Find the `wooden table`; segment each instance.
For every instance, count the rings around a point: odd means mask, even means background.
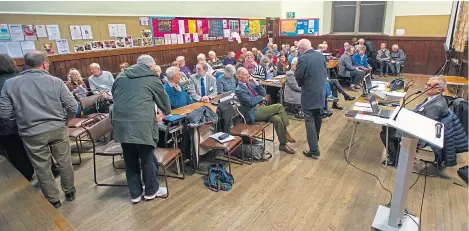
[[[443,95],[448,96],[455,97],[453,98],[461,97],[467,100],[468,98],[468,93],[467,89],[469,84],[469,80],[463,77],[457,76],[444,76],[445,81],[446,81],[448,86],[443,94]]]
[[[21,173],[12,166],[10,162],[0,155],[0,230],[4,231],[11,230],[76,230],[63,215],[48,202],[38,190],[34,188],[24,177]]]
[[[284,76],[281,78],[274,78],[275,80],[279,80],[277,81],[271,81],[261,80],[260,83],[262,85],[265,87],[271,87],[280,88],[279,93],[279,103],[282,104],[283,104],[283,93],[284,85],[286,81],[286,77]]]

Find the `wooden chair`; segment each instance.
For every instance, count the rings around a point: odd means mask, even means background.
[[[108,184],[98,183],[96,169],[96,156],[112,156],[112,162],[114,169],[125,169],[123,168],[116,167],[115,162],[115,156],[119,156],[123,155],[122,147],[121,147],[120,143],[117,143],[112,140],[104,145],[97,147],[96,143],[101,137],[105,137],[108,133],[112,131],[112,126],[110,118],[106,118],[98,122],[94,123],[93,118],[92,118],[82,123],[82,128],[86,130],[88,136],[89,136],[93,146],[93,164],[94,180],[97,186],[128,186],[124,184]]]
[[[82,109],[83,116],[84,114],[86,109],[94,105],[98,102],[102,95],[100,94],[97,94],[90,96],[80,99],[81,111]],[[73,118],[73,119],[69,121],[67,126],[70,128],[80,128],[82,123],[92,117],[93,117],[98,114],[102,114],[100,113],[93,113],[95,114],[91,114],[83,118]]]
[[[163,195],[162,198],[167,198],[169,195],[169,188],[167,180],[168,177],[171,177],[180,179],[184,180],[185,178],[185,174],[183,158],[182,153],[180,149],[170,148],[169,149],[163,148],[156,148],[154,151],[155,158],[157,159],[158,165],[162,167],[165,181],[165,184],[167,189],[167,193],[164,197]],[[182,176],[176,175],[178,176],[168,175],[167,175],[166,171],[175,161],[177,166],[178,172],[179,175],[180,169],[182,169]]]

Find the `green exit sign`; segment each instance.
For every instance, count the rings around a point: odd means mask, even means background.
[[[295,18],[295,12],[287,12],[286,14],[286,18]]]

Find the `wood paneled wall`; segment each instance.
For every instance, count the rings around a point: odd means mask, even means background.
[[[166,66],[175,60],[177,56],[185,56],[186,60],[186,64],[191,70],[197,61],[197,56],[200,52],[206,54],[212,50],[216,52],[218,56],[222,56],[227,55],[229,51],[237,52],[243,47],[250,49],[253,47],[262,48],[267,44],[267,39],[261,39],[254,42],[243,42],[239,44],[237,42],[219,41],[211,41],[196,43],[176,45],[165,45],[153,47],[132,48],[101,51],[95,51],[84,53],[65,55],[60,55],[48,56],[51,63],[49,71],[52,75],[59,77],[65,80],[70,68],[77,68],[83,76],[89,76],[88,66],[92,63],[96,63],[100,64],[102,70],[106,70],[114,73],[120,71],[119,64],[123,62],[127,62],[131,65],[136,63],[137,58],[142,54],[146,54],[150,55],[156,59],[157,64]],[[24,59],[15,59],[17,65],[23,68],[24,63]]]
[[[404,71],[405,73],[426,74],[434,74],[445,61],[445,54],[443,46],[445,38],[443,37],[408,37],[386,36],[363,36],[366,39],[370,40],[377,49],[379,49],[381,43],[385,42],[390,51],[392,44],[397,44],[406,53],[406,57]],[[358,36],[324,35],[326,36],[310,37],[280,37],[280,44],[289,43],[291,46],[294,42],[304,38],[310,39],[314,48],[324,41],[327,41],[330,50],[335,50],[343,46],[343,42],[350,42],[353,37],[361,38],[362,36]]]

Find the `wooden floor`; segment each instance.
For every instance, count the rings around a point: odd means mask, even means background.
[[[352,123],[343,118],[345,111],[334,111],[334,115],[323,122],[320,141],[321,156],[319,160],[304,157],[301,153],[307,146],[304,123],[293,119],[288,131],[299,141],[291,146],[297,151],[296,155],[281,153],[275,149],[273,158],[267,162],[241,166],[233,164],[233,173],[236,181],[233,189],[227,192],[213,192],[204,187],[202,175],[187,176],[186,180],[170,179],[170,195],[168,199],[158,199],[151,202],[142,202],[136,205],[131,205],[128,189],[124,187],[96,187],[93,180],[92,156],[88,153],[83,154],[84,162],[76,170],[75,174],[77,197],[72,203],[64,202],[60,210],[67,219],[79,230],[278,230],[360,230],[370,230],[372,221],[378,206],[389,202],[390,196],[379,184],[376,179],[348,165],[344,159],[344,150],[347,146],[352,129]],[[458,155],[458,166],[445,169],[445,173],[451,178],[427,178],[427,183],[422,216],[422,230],[427,231],[438,230],[451,231],[468,230],[468,194],[467,185],[456,175],[456,170],[467,162],[467,153]],[[380,128],[370,125],[361,125],[358,130],[359,138],[350,157],[353,164],[378,176],[386,188],[392,191],[395,178],[396,169],[380,165],[385,153],[379,137]],[[98,177],[101,181],[108,182],[125,181],[124,170],[113,170],[111,163],[111,158],[97,157]],[[407,208],[408,212],[419,215],[424,181],[422,176],[409,194]],[[410,92],[422,87],[427,77],[412,75],[418,81]],[[354,102],[345,102],[340,95],[342,106],[349,108]],[[464,187],[453,184],[453,180],[464,185]],[[267,148],[272,149],[272,143],[268,143]],[[416,179],[418,175],[412,175],[412,180]]]

